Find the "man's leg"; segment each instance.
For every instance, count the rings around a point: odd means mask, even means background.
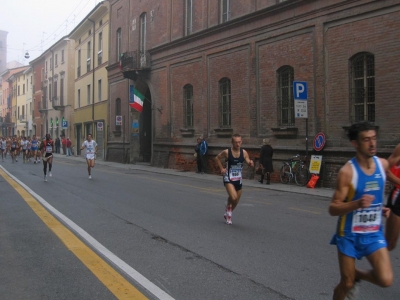
[[[47,181],[47,161],[43,160],[43,165],[44,177],[44,181]]]
[[[91,163],[89,159],[86,159],[87,163],[88,168],[87,166],[88,174],[90,177],[91,175]]]
[[[385,237],[387,241],[389,251],[393,250],[396,246],[398,238],[400,231],[400,216],[398,216],[391,211],[390,215],[386,222],[385,230]]]
[[[341,278],[339,284],[335,287],[333,296],[333,300],[344,300],[347,294],[351,289],[354,285],[355,281],[355,258],[350,257],[345,255],[338,250],[338,258]]]
[[[228,200],[227,205],[232,207],[232,211],[235,209],[239,201],[241,196],[242,190],[236,191],[235,187],[233,184],[227,183],[225,185],[228,195]]]
[[[49,166],[49,176],[52,177],[52,172],[51,174],[52,167],[52,163],[53,157],[49,157],[47,161]]]
[[[368,281],[376,285],[383,287],[388,287],[392,284],[393,280],[393,273],[389,253],[387,248],[381,248],[376,251],[368,256],[366,256],[372,267],[372,270],[365,271],[356,269],[356,278],[363,280]]]

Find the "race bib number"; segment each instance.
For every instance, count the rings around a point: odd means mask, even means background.
[[[46,146],[46,153],[52,153],[52,146]]]
[[[229,179],[232,181],[240,181],[242,177],[242,169],[241,167],[233,166],[230,168],[229,175]]]
[[[353,213],[353,217],[352,232],[355,233],[371,233],[379,231],[381,223],[382,213],[382,208],[380,204],[376,204],[369,207],[370,208],[359,209]]]

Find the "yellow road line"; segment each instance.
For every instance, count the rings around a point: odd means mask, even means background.
[[[148,299],[122,276],[100,257],[79,239],[68,229],[52,215],[31,195],[27,191],[0,169],[0,174],[21,196],[31,208],[50,229],[54,232],[70,251],[74,253],[82,262],[118,299]]]

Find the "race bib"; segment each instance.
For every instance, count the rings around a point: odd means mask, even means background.
[[[380,204],[372,205],[368,208],[359,209],[353,212],[353,216],[352,233],[371,233],[379,231],[381,223],[382,213],[382,208]]]
[[[240,167],[235,166],[231,166],[229,173],[229,177],[230,181],[240,181],[242,177],[242,168]]]
[[[52,146],[46,146],[46,153],[52,153]]]

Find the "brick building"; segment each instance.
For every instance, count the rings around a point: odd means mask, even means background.
[[[396,110],[399,105],[400,83],[400,2],[393,0],[374,1],[370,0],[313,0],[171,1],[141,1],[111,0],[111,37],[109,73],[110,87],[110,125],[115,116],[119,104],[126,121],[124,129],[110,128],[114,135],[110,140],[118,141],[129,150],[129,162],[150,161],[154,166],[187,170],[194,170],[193,149],[197,136],[203,135],[210,145],[209,173],[216,171],[212,158],[223,149],[229,147],[231,134],[240,133],[244,139],[244,146],[253,158],[257,159],[262,138],[268,137],[273,142],[275,171],[279,171],[282,161],[297,153],[318,154],[312,149],[314,135],[322,131],[326,137],[326,147],[319,154],[323,155],[321,185],[331,186],[341,165],[355,153],[346,137],[346,130],[353,121],[370,120],[378,126],[380,156],[388,156],[393,148],[400,140]],[[293,80],[307,81],[308,85],[307,118],[296,118],[293,90]],[[130,84],[145,96],[143,112],[139,113],[129,108],[129,88]],[[109,148],[108,153],[111,160],[118,156]],[[254,170],[248,168],[246,177],[254,177]],[[121,61],[122,72],[117,68]]]

